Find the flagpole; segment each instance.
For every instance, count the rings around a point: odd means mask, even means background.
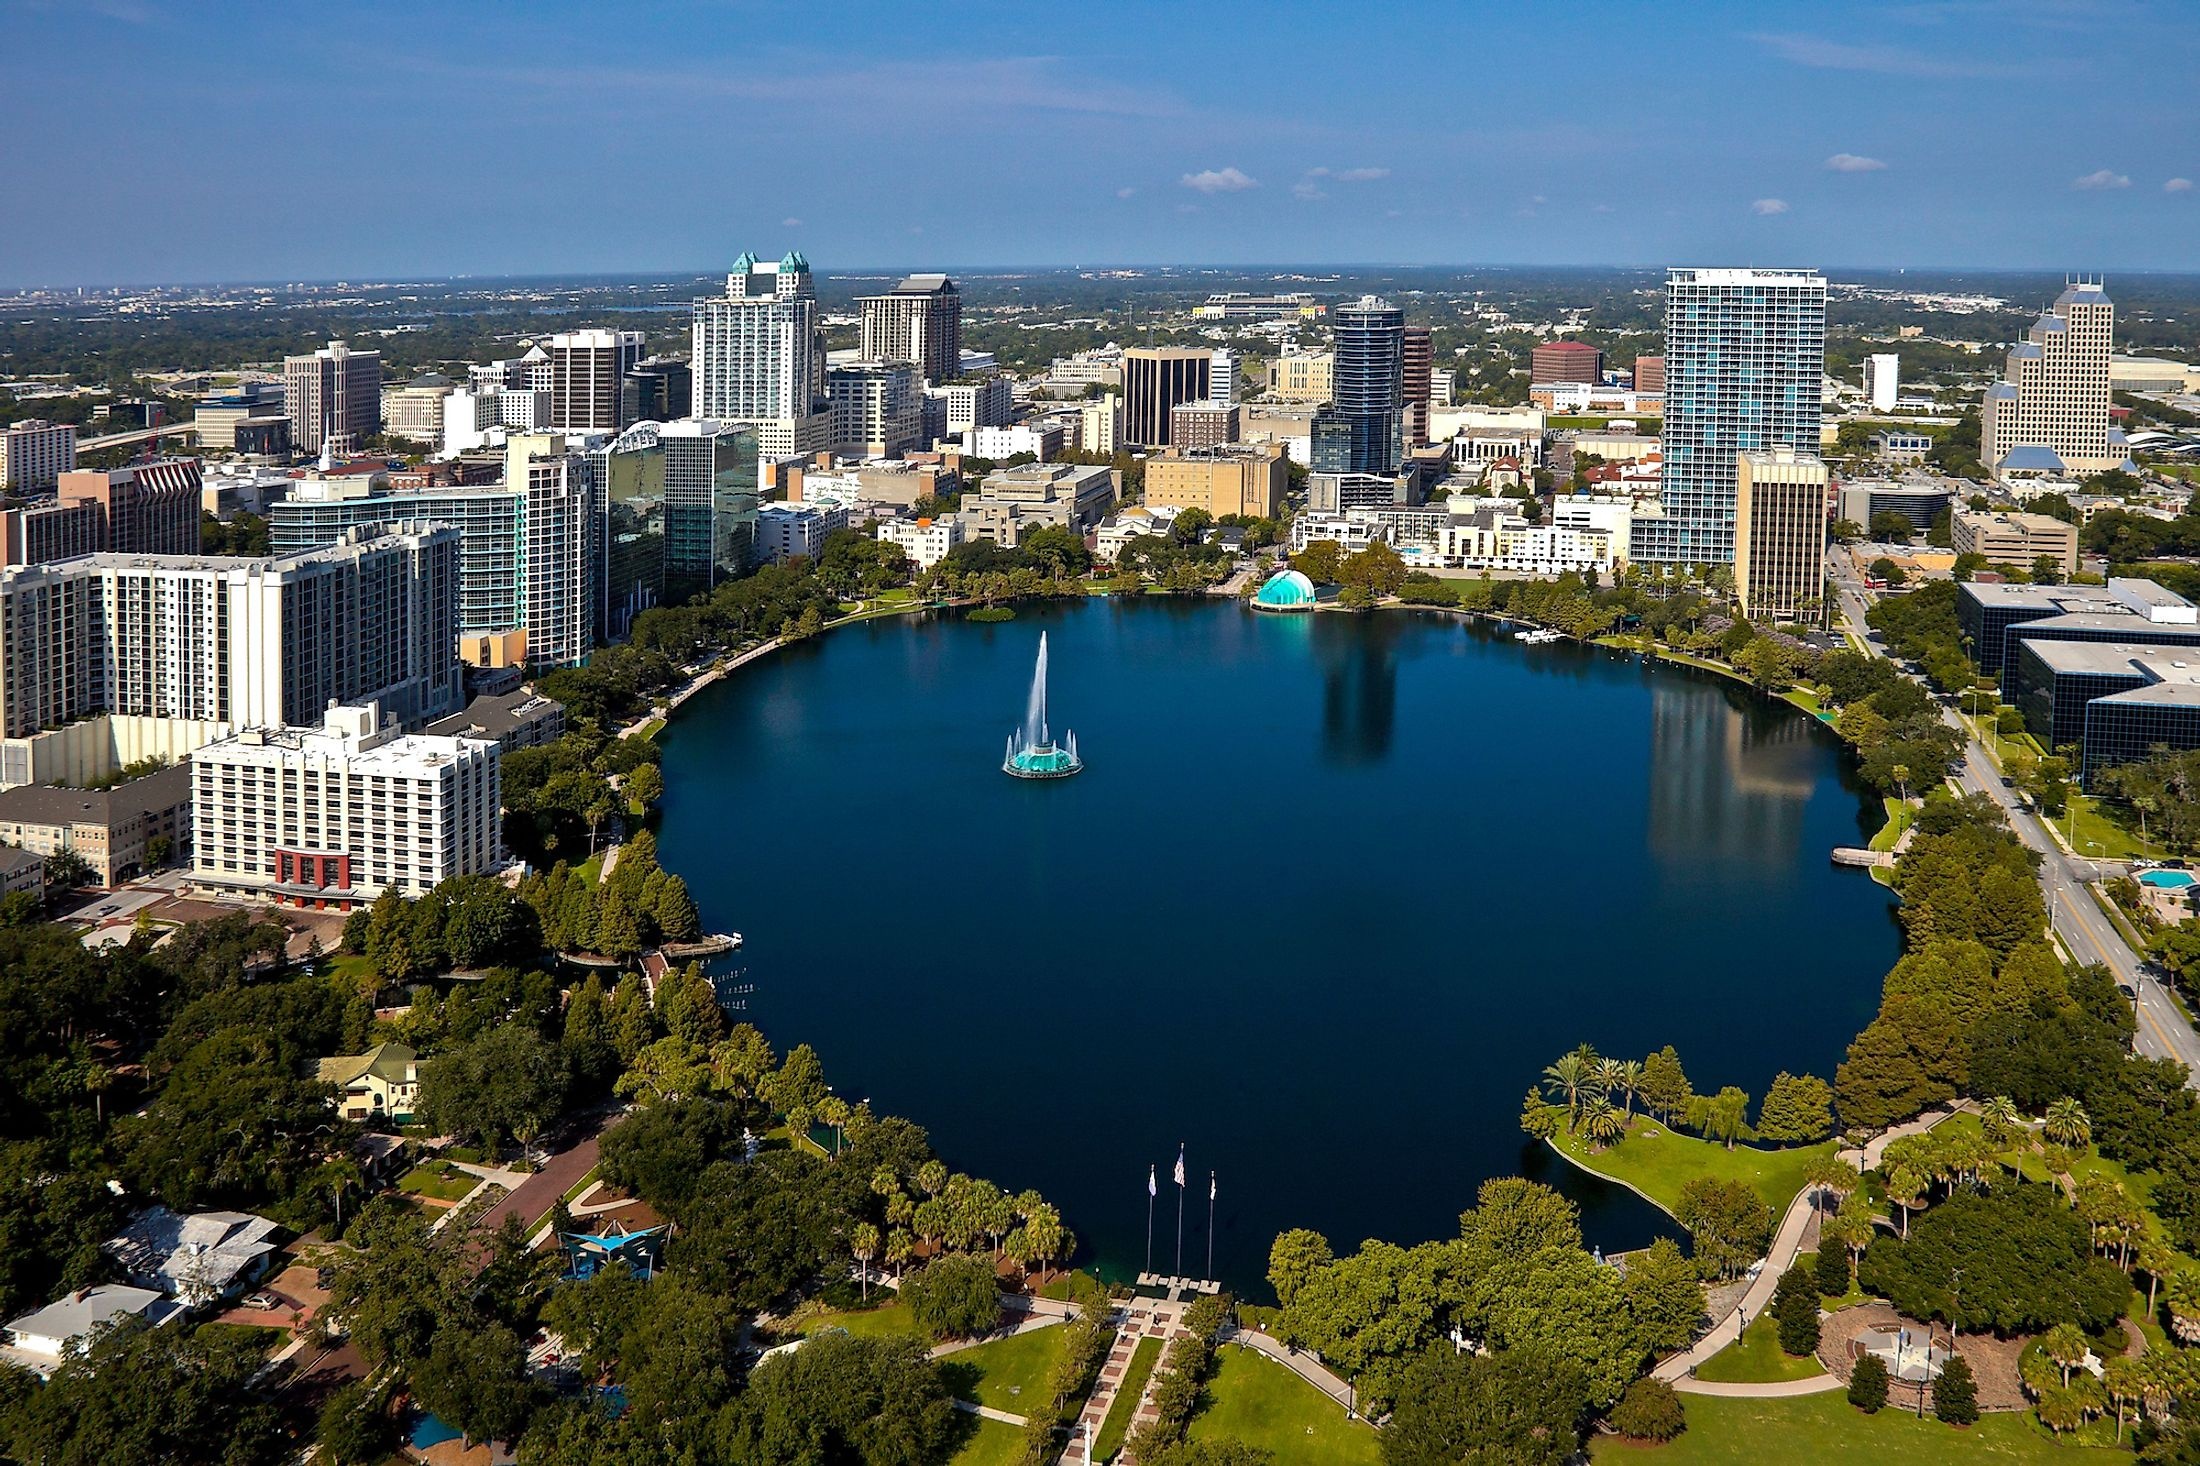
[[[1145,1270],[1149,1275],[1153,1269],[1151,1257],[1154,1202],[1157,1189],[1153,1172],[1150,1166],[1149,1181],[1149,1211],[1146,1244],[1146,1265]]]
[[[1175,1275],[1180,1278],[1182,1274],[1182,1235],[1185,1183],[1183,1165],[1183,1148],[1180,1143],[1180,1155],[1177,1167],[1176,1178],[1179,1189],[1179,1202],[1177,1224],[1177,1243]]]
[[[1212,1281],[1214,1277],[1213,1257],[1215,1204],[1216,1194],[1216,1172],[1210,1171],[1210,1212],[1208,1233],[1207,1280]]]

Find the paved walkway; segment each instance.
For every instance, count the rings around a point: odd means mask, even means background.
[[[1659,1362],[1651,1377],[1674,1384],[1677,1389],[1698,1393],[1788,1394],[1817,1392],[1813,1389],[1793,1389],[1793,1384],[1815,1384],[1811,1381],[1789,1382],[1778,1386],[1712,1387],[1691,1377],[1694,1371],[1722,1349],[1738,1341],[1748,1321],[1761,1317],[1769,1306],[1781,1275],[1791,1266],[1800,1251],[1815,1211],[1815,1188],[1806,1186],[1790,1203],[1776,1230],[1773,1243],[1757,1275],[1753,1278],[1734,1308],[1714,1322],[1692,1346]],[[1860,1147],[1837,1152],[1863,1171],[1877,1166],[1888,1144],[1905,1136],[1923,1133],[1955,1114],[1956,1110],[1935,1110],[1891,1129]]]
[[[954,1399],[951,1403],[957,1409],[984,1419],[1021,1428],[1027,1425],[1027,1417],[1014,1414],[960,1399]]]
[[[1673,1381],[1676,1391],[1690,1394],[1750,1398],[1776,1398],[1802,1396],[1846,1390],[1846,1382],[1830,1373],[1799,1380],[1753,1383],[1726,1383],[1685,1379]]]

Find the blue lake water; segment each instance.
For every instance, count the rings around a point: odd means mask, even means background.
[[[1214,1274],[1257,1295],[1275,1233],[1311,1225],[1344,1251],[1370,1235],[1408,1243],[1451,1233],[1482,1179],[1519,1172],[1560,1185],[1582,1203],[1589,1237],[1609,1249],[1639,1246],[1671,1224],[1625,1190],[1582,1177],[1517,1131],[1520,1100],[1545,1063],[1582,1040],[1627,1057],[1673,1043],[1699,1091],[1735,1082],[1759,1097],[1780,1068],[1830,1075],[1898,951],[1888,892],[1828,857],[1878,823],[1835,738],[1803,713],[1717,678],[1570,645],[1532,647],[1443,614],[1261,616],[1227,603],[1151,600],[1034,608],[1001,625],[930,616],[844,628],[753,664],[693,700],[666,733],[662,860],[687,878],[711,928],[743,931],[748,1017],[781,1046],[812,1042],[839,1092],[919,1121],[951,1165],[1056,1199],[1093,1262],[1118,1275],[1146,1263],[1149,1165],[1159,1167],[1153,1264],[1177,1266],[1177,1147],[1187,1148],[1183,1270],[1205,1274],[1209,1172],[1216,1175]],[[1001,774],[1002,744],[1021,718],[1040,631],[1049,634],[1054,730],[1075,729],[1086,772],[1037,784]]]

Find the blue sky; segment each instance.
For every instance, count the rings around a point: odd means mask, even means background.
[[[800,246],[820,268],[1144,262],[1717,263],[2198,269],[2200,256],[2200,5],[2191,0],[1919,0],[1915,3],[1441,3],[945,4],[720,0],[465,0],[367,5],[340,0],[0,0],[0,126],[17,213],[0,224],[0,285],[722,269],[736,252]]]

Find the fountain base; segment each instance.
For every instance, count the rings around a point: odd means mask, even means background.
[[[1025,779],[1058,779],[1072,776],[1082,771],[1085,765],[1073,750],[1048,742],[1013,750],[1003,762],[1002,771],[1013,777]]]

